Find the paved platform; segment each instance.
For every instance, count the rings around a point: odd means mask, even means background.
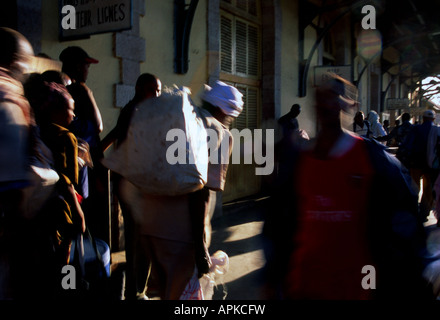
[[[220,250],[225,252],[229,257],[229,271],[218,280],[217,286],[214,290],[213,300],[264,300],[263,281],[263,269],[265,262],[261,232],[264,224],[263,215],[263,203],[268,199],[263,197],[245,200],[223,205],[221,214],[214,217],[212,221],[212,236],[210,250],[211,255]],[[440,293],[440,228],[436,226],[437,219],[431,214],[425,224],[428,237],[428,250],[430,255],[437,257],[438,261],[433,262],[426,271],[426,276],[432,279],[435,289]],[[112,253],[112,268],[125,262],[124,252]],[[151,292],[147,294],[154,300],[159,299]]]
[[[265,263],[263,252],[261,233],[263,225],[263,221],[261,204],[266,198],[256,198],[223,206],[223,214],[212,221],[212,225],[213,231],[210,249],[210,253],[213,254],[218,250],[224,251],[229,257],[229,271],[222,277],[223,284],[218,284],[213,296],[213,300],[257,300],[262,299],[262,269]]]

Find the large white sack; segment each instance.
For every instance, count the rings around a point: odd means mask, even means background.
[[[201,189],[207,181],[208,155],[207,134],[202,121],[196,114],[196,107],[191,102],[186,92],[176,89],[164,89],[160,97],[148,99],[136,107],[132,116],[126,139],[103,160],[103,164],[111,170],[118,173],[145,192],[155,195],[183,195]],[[183,152],[178,154],[174,152],[178,146]],[[179,141],[174,134],[180,133]],[[176,158],[181,159],[175,164]]]

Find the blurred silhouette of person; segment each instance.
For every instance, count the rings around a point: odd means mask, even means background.
[[[368,113],[368,120],[371,126],[372,138],[378,138],[384,136],[388,135],[387,134],[386,130],[385,130],[379,120],[380,120],[379,116],[376,111],[373,110]]]
[[[363,112],[362,111],[358,111],[355,115],[353,125],[353,132],[363,137],[370,138],[372,134],[370,127],[371,126],[368,120],[365,120],[365,116]]]
[[[0,42],[2,46],[0,53],[0,179],[0,244],[1,248],[0,253],[0,299],[15,299],[19,293],[15,290],[21,287],[20,274],[26,266],[20,266],[23,262],[18,253],[22,248],[17,242],[21,239],[20,234],[22,230],[21,220],[22,216],[22,204],[25,200],[23,191],[31,182],[30,171],[29,151],[28,147],[32,139],[31,132],[35,122],[31,108],[28,101],[24,96],[22,82],[34,54],[31,44],[23,35],[12,29],[1,27],[0,32]]]
[[[267,291],[269,296],[286,299],[338,300],[389,299],[395,297],[413,299],[432,298],[432,290],[421,275],[424,267],[422,256],[426,253],[424,228],[416,219],[417,195],[411,186],[409,176],[397,160],[386,152],[384,147],[373,140],[368,140],[343,130],[341,126],[341,111],[350,112],[355,106],[354,94],[357,90],[351,83],[334,74],[329,74],[329,81],[316,89],[316,112],[320,130],[309,149],[298,152],[294,150],[280,161],[280,170],[272,194],[265,220],[264,231],[266,259]],[[370,290],[363,285],[363,269],[366,265],[376,269],[375,290]]]
[[[403,113],[401,117],[402,123],[397,129],[396,138],[397,145],[400,146],[406,138],[406,137],[411,130],[413,125],[412,125],[410,121],[412,116],[408,113]]]
[[[389,120],[384,120],[383,123],[383,127],[387,135],[388,134],[390,133],[389,128],[390,130],[390,125]]]
[[[231,133],[229,130],[232,121],[239,116],[242,111],[243,107],[242,93],[234,87],[218,80],[212,87],[205,85],[201,98],[202,102],[202,107],[198,109],[200,117],[202,118],[205,128],[214,133],[216,143],[210,152],[218,157],[208,162],[208,180],[203,189],[190,195],[190,207],[193,230],[193,234],[195,245],[195,252],[196,264],[199,278],[210,271],[212,263],[208,249],[210,244],[211,234],[211,225],[210,221],[211,217],[210,208],[214,208],[217,194],[210,191],[223,192],[226,182],[226,178],[234,141]],[[210,136],[208,143],[212,143]]]
[[[287,140],[291,142],[291,143],[300,144],[305,141],[309,140],[309,136],[305,130],[299,128],[299,123],[297,118],[301,112],[301,108],[299,104],[293,104],[289,112],[280,118],[279,117],[278,123],[281,127],[282,135],[282,140]]]
[[[160,96],[162,85],[160,79],[153,75],[148,73],[144,73],[138,77],[135,87],[135,95],[122,109],[116,125],[102,140],[102,145],[103,151],[107,150],[115,141],[117,146],[125,139],[133,111],[137,104],[149,98]]]
[[[45,99],[41,107],[41,123],[40,121],[41,138],[51,150],[54,158],[54,166],[60,177],[58,184],[58,191],[65,201],[67,205],[62,214],[58,214],[53,221],[54,225],[54,233],[59,247],[60,265],[61,267],[69,262],[71,241],[72,241],[76,233],[85,232],[86,229],[85,224],[84,214],[80,204],[81,199],[78,195],[79,175],[78,152],[78,141],[74,134],[70,132],[67,128],[73,120],[74,116],[74,101],[64,86],[51,81],[51,83],[45,83],[44,92]]]
[[[102,117],[92,91],[86,84],[89,74],[89,69],[90,65],[100,63],[97,59],[90,57],[86,51],[80,47],[76,46],[69,46],[61,52],[59,58],[62,63],[62,71],[70,78],[71,82],[67,87],[68,90],[75,102],[75,112],[76,116],[74,120],[68,128],[75,136],[84,140],[88,143],[92,160],[93,167],[87,168],[88,180],[88,197],[84,199],[83,206],[88,227],[96,237],[109,241],[108,227],[109,219],[109,174],[107,169],[102,166],[101,161],[103,157],[103,152],[101,143],[100,134],[103,130],[103,126]]]
[[[282,132],[284,136],[286,136],[290,135],[292,131],[296,130],[300,127],[299,126],[297,118],[301,112],[301,108],[299,104],[293,104],[289,112],[280,118],[278,119],[278,123],[282,128]]]
[[[278,125],[280,126],[281,130],[280,129],[281,136],[277,136],[277,141],[275,145],[275,164],[274,171],[270,177],[266,177],[267,181],[272,180],[278,170],[278,159],[283,157],[283,153],[293,148],[301,149],[306,145],[310,138],[305,130],[299,128],[299,124],[297,118],[301,111],[301,108],[299,104],[294,104],[291,108],[290,112],[283,116],[278,120]]]
[[[118,198],[124,220],[124,232],[126,259],[125,280],[125,300],[147,299],[146,293],[147,291],[147,280],[150,274],[150,262],[142,251],[139,245],[139,236],[130,211],[130,206],[125,203],[120,195],[120,190],[119,186],[122,178],[119,174],[112,172],[112,177],[114,188],[114,192]],[[162,85],[160,79],[153,75],[148,73],[144,73],[137,78],[135,89],[135,96],[124,107],[121,111],[116,126],[102,140],[102,146],[104,151],[114,143],[116,148],[125,140],[129,126],[134,110],[139,104],[147,99],[160,96]]]
[[[400,146],[397,156],[410,171],[411,176],[419,191],[422,189],[422,196],[420,202],[419,209],[420,219],[425,222],[434,206],[433,186],[438,174],[438,170],[432,168],[428,160],[428,142],[430,133],[432,128],[435,127],[434,121],[436,116],[435,112],[431,110],[426,110],[423,114],[423,120],[422,124],[414,125],[404,141]]]
[[[390,133],[385,136],[383,136],[376,139],[379,141],[387,141],[387,142],[390,146],[397,147],[401,146],[401,145],[412,128],[412,124],[410,123],[410,119],[411,117],[409,113],[403,113],[401,117],[402,123],[401,125],[399,121],[400,120],[396,120],[396,126],[392,129]]]

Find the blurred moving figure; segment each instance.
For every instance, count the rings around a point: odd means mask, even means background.
[[[136,226],[130,209],[130,205],[124,202],[120,187],[121,182],[124,178],[116,172],[112,172],[114,192],[118,198],[124,220],[124,232],[126,259],[125,284],[124,300],[140,300],[149,299],[146,295],[148,282],[147,281],[150,276],[150,270],[151,264],[149,260],[142,250],[139,239],[139,231]],[[121,111],[116,125],[102,140],[103,152],[107,149],[114,143],[116,148],[125,140],[132,116],[136,108],[139,104],[148,99],[160,96],[161,92],[162,84],[159,78],[154,75],[148,73],[144,73],[138,77],[135,88],[135,94],[132,100],[127,103]]]
[[[76,46],[69,46],[61,52],[59,58],[62,63],[62,71],[71,79],[71,84],[67,85],[68,90],[75,102],[75,118],[69,126],[69,130],[78,138],[85,140],[89,144],[93,167],[86,168],[81,174],[87,174],[88,184],[88,189],[87,196],[84,200],[83,205],[84,212],[88,227],[97,238],[104,239],[108,239],[109,207],[109,173],[107,169],[102,166],[103,152],[101,143],[100,134],[103,130],[103,123],[101,114],[92,91],[86,84],[89,74],[90,65],[100,63],[97,59],[90,57],[88,53],[80,47]]]
[[[358,111],[355,116],[354,118],[353,127],[353,132],[357,133],[358,135],[363,137],[370,138],[372,134],[371,130],[370,129],[370,124],[366,119],[365,121],[365,116],[363,112],[362,111]]]
[[[20,247],[18,243],[20,231],[22,214],[22,205],[25,200],[23,191],[30,183],[30,175],[29,146],[31,139],[31,127],[35,124],[29,103],[23,96],[23,87],[21,82],[34,53],[29,41],[21,34],[9,28],[0,28],[0,42],[2,46],[0,53],[0,299],[11,299],[16,298],[19,278],[19,273],[24,268],[19,268],[20,264],[16,250]]]
[[[422,277],[423,261],[421,257],[425,252],[425,238],[423,226],[416,218],[417,210],[417,195],[411,187],[409,175],[395,158],[388,154],[383,146],[374,141],[364,139],[341,129],[340,111],[350,112],[356,103],[350,94],[356,91],[352,84],[334,74],[329,74],[329,81],[316,90],[316,112],[320,129],[309,150],[284,152],[285,159],[280,159],[280,170],[272,194],[270,208],[267,213],[264,230],[267,264],[266,268],[269,298],[296,299],[394,299],[420,299],[432,297],[432,290]],[[372,266],[376,272],[370,281],[375,290],[363,284],[365,275],[363,271],[365,266]]]
[[[426,110],[423,114],[423,120],[422,124],[414,125],[407,135],[406,138],[400,146],[397,155],[400,160],[409,170],[418,190],[422,189],[422,196],[419,207],[419,217],[422,221],[426,221],[434,204],[433,187],[438,174],[438,168],[434,169],[428,159],[428,148],[430,132],[432,128],[436,128],[434,122],[436,115],[434,111],[430,110]]]

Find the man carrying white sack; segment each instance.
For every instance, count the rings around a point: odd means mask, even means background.
[[[203,110],[192,105],[186,91],[165,88],[160,97],[149,99],[136,106],[124,142],[103,161],[104,165],[123,176],[119,185],[121,200],[129,206],[140,234],[140,244],[152,264],[151,272],[157,282],[161,300],[192,299],[196,297],[182,295],[185,288],[196,271],[195,246],[194,236],[199,235],[203,246],[203,222],[206,202],[193,201],[206,198],[198,195],[208,182],[208,144],[204,122],[214,123],[222,133],[224,127],[207,112],[208,117],[201,117],[198,112]],[[242,108],[241,95],[231,87],[225,86],[226,91],[218,90],[225,101],[232,99],[227,93],[233,93],[232,98],[239,98],[238,109],[234,114],[238,115]],[[219,190],[223,188],[224,179],[217,182]],[[219,164],[223,163],[228,163],[222,160]],[[218,91],[212,88],[213,93]]]
[[[211,197],[210,190],[222,192],[224,189],[230,156],[232,152],[233,144],[233,138],[229,130],[229,127],[234,118],[237,118],[241,112],[243,107],[242,95],[236,88],[217,80],[213,87],[206,85],[201,97],[203,104],[199,110],[199,114],[203,121],[209,137],[208,145],[209,151],[208,180],[203,189],[190,195],[190,209],[192,220],[196,259],[196,263],[199,278],[204,274],[209,272],[211,264],[208,248],[210,243],[210,234],[211,230],[210,219],[212,215],[209,209],[215,207],[214,203],[210,205],[210,202],[215,201],[215,197]]]

